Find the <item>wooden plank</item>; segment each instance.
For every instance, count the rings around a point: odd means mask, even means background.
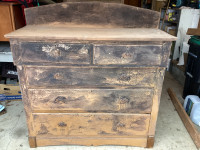
[[[119,68],[115,67],[111,68],[107,68],[79,67],[61,67],[48,66],[44,67],[28,67],[26,68],[27,80],[29,87],[31,87],[38,86],[36,87],[43,86],[49,87],[51,86],[59,88],[65,85],[66,86],[78,86],[82,87],[87,86],[91,87],[112,86],[123,86],[148,87],[154,87],[156,80],[156,74],[157,70],[154,68]]]
[[[102,113],[83,113],[57,114],[59,113],[53,114],[48,113],[42,114],[33,113],[33,122],[34,130],[36,135],[41,137],[54,136],[65,136],[72,137],[76,136],[83,137],[87,136],[94,137],[128,137],[143,136],[147,136],[150,116],[149,114],[124,114]]]
[[[4,38],[4,34],[6,34],[12,31],[13,31],[11,16],[12,15],[10,11],[10,6],[8,5],[2,5],[2,3],[0,3],[0,11],[1,9],[0,18],[1,18],[0,23],[0,41],[8,41],[8,39]]]
[[[137,88],[135,89],[79,89],[28,89],[28,95],[31,102],[31,105],[33,112],[44,112],[45,109],[47,114],[47,112],[66,112],[71,113],[71,112],[75,113],[82,112],[95,112],[97,113],[102,112],[107,113],[111,112],[122,113],[150,113],[151,111],[153,93],[153,89],[145,88]]]
[[[31,136],[28,137],[30,148],[36,148],[37,146],[36,141],[36,137],[29,137]]]
[[[168,61],[170,54],[170,53],[172,42],[164,42],[162,49],[162,61],[161,66],[167,67],[168,63],[169,59]]]
[[[156,82],[154,86],[154,91],[153,102],[151,116],[149,128],[149,132],[148,134],[150,137],[155,135],[156,126],[158,114],[159,109],[160,99],[162,88],[164,76],[165,70],[165,68],[161,68],[163,69],[157,69],[156,78]]]
[[[195,29],[197,28],[188,28],[187,33],[185,34],[189,35],[193,35],[200,36],[200,28]]]
[[[162,59],[162,45],[139,45],[141,46],[135,45],[94,45],[94,64],[106,65],[107,64],[122,64],[137,65],[141,66],[144,65],[153,66],[157,66],[161,65]]]
[[[122,4],[112,3],[90,2],[83,2],[85,3],[77,2],[71,3],[62,3],[54,4],[46,6],[30,8],[25,10],[26,18],[27,25],[46,24],[58,22],[61,23],[80,24],[87,25],[87,24],[91,25],[96,26],[96,25],[101,26],[122,27],[127,28],[158,28],[160,16],[160,13],[151,10],[130,6]],[[53,14],[49,14],[45,12],[54,12]]]
[[[30,104],[30,100],[29,100],[27,92],[28,92],[26,84],[26,76],[24,72],[25,72],[24,69],[25,69],[24,66],[17,66],[17,70],[19,77],[20,86],[22,94],[22,99],[25,111],[26,117],[26,122],[28,127],[28,131],[29,137],[35,137],[35,136],[32,123],[33,119],[32,121],[33,118],[32,113],[30,108],[31,108]],[[32,145],[31,143],[34,143],[34,139],[30,139],[30,143]]]
[[[90,64],[91,60],[91,55],[92,47],[90,44],[66,43],[59,43],[39,42],[20,42],[21,52],[18,51],[18,53],[21,53],[21,61],[24,62],[38,62],[59,63],[78,64]]]
[[[154,144],[154,136],[148,136],[147,141],[147,146],[145,147],[149,148],[153,148]]]
[[[173,103],[175,108],[181,119],[187,130],[194,142],[197,148],[200,148],[200,135],[194,124],[189,117],[186,112],[182,105],[176,96],[172,89],[168,88],[170,89],[167,90],[170,97]]]
[[[89,2],[94,1],[96,1],[110,3],[122,3],[123,5],[124,1],[125,0],[63,0],[63,2],[86,2],[91,1]]]
[[[110,145],[118,145],[131,146],[135,146],[146,147],[147,139],[146,137],[140,137],[130,138],[122,137],[124,138],[104,137],[100,138],[94,137],[83,137],[85,138],[79,137],[70,137],[58,138],[60,137],[53,138],[45,137],[47,138],[37,137],[36,138],[37,142],[37,146],[41,146],[58,145],[78,145],[93,146]]]
[[[172,41],[176,40],[176,37],[168,34],[165,32],[158,29],[148,28],[106,28],[95,26],[97,27],[92,27],[73,25],[74,26],[63,24],[65,25],[29,25],[15,31],[11,33],[5,35],[6,38],[14,38],[31,39],[35,39],[40,40],[49,39],[54,40],[52,39],[67,40],[76,41],[81,40],[88,41],[86,40],[97,41],[149,41]]]

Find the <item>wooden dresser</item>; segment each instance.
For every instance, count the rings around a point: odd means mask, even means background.
[[[53,145],[125,145],[147,147],[153,147],[159,103],[162,87],[164,74],[168,59],[171,43],[176,38],[158,29],[160,13],[153,11],[120,4],[92,2],[77,3],[62,3],[26,9],[26,16],[27,26],[12,33],[6,35],[10,40],[14,62],[17,67],[23,96],[24,107],[26,111],[27,123],[29,131],[29,139],[30,147]]]

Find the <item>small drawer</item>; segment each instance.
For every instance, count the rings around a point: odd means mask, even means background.
[[[80,68],[60,67],[47,66],[45,67],[27,67],[26,70],[27,78],[27,82],[29,86],[54,86],[59,87],[63,85],[64,86],[88,86],[93,87],[100,86],[98,87],[107,86],[121,86],[125,85],[126,86],[153,87],[156,81],[156,75],[157,69],[155,68],[94,68],[84,67]]]
[[[127,65],[146,66],[157,66],[161,65],[163,52],[162,51],[162,45],[125,45],[127,46],[121,45],[94,45],[94,64],[104,65],[115,64]]]
[[[150,114],[116,114],[108,113],[110,114],[103,113],[105,114],[91,113],[83,113],[77,114],[79,113],[70,114],[62,113],[64,114],[58,113],[60,114],[40,114],[34,113],[33,116],[33,126],[36,136],[69,136],[67,137],[73,136],[77,136],[82,137],[86,136],[101,137],[113,137],[111,136],[120,137],[126,137],[143,136],[147,135],[148,131],[150,116]]]
[[[33,42],[24,42],[20,43],[22,53],[21,54],[22,63],[25,62],[34,62],[53,63],[58,63],[79,64],[90,64],[91,60],[90,61],[91,53],[92,46],[88,44],[83,44],[55,43],[34,42]]]
[[[29,89],[28,94],[33,112],[57,112],[55,113],[66,112],[95,112],[99,113],[101,112],[106,113],[110,112],[121,113],[151,113],[152,102],[153,96],[153,89],[145,88],[138,88],[136,89],[80,89]]]

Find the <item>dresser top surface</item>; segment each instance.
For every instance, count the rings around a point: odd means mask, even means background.
[[[165,32],[155,28],[111,28],[107,27],[105,28],[99,27],[93,28],[95,27],[86,27],[82,26],[72,27],[68,25],[29,25],[22,28],[11,33],[5,35],[6,38],[25,39],[52,39],[73,40],[92,40],[113,41],[173,41],[177,38],[171,35],[170,35]]]

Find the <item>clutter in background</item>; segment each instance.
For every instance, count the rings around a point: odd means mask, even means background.
[[[185,73],[185,80],[183,94],[183,98],[184,98],[188,95],[196,95],[200,96],[200,40],[199,36],[192,36],[190,40],[189,39],[189,44],[190,46],[187,59],[187,63]]]
[[[12,85],[0,84],[0,92],[1,90],[0,95],[0,101],[11,100],[21,100],[22,98],[20,89],[19,85]]]
[[[198,96],[194,95],[190,95],[186,97],[184,103],[184,108],[188,115],[188,117],[189,115],[191,119],[196,125],[200,126],[200,98]]]

